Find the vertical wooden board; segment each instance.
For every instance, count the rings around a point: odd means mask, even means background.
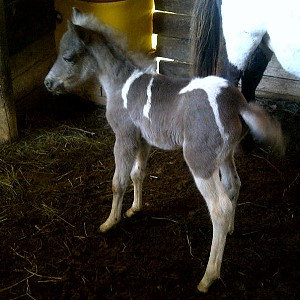
[[[10,68],[9,59],[9,54],[8,50],[6,30],[5,25],[5,20],[4,5],[3,0],[0,0],[0,143],[10,141],[16,138],[18,134],[17,129],[17,124],[12,85]]]

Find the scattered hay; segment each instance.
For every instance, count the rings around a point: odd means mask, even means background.
[[[38,111],[19,116],[20,139],[13,143],[0,146],[0,240],[1,244],[0,265],[0,299],[22,297],[50,299],[63,298],[126,298],[143,299],[146,294],[152,299],[167,298],[196,299],[196,285],[206,265],[211,239],[211,224],[205,205],[182,158],[181,151],[167,152],[154,149],[151,153],[143,192],[146,212],[120,223],[117,229],[105,236],[97,233],[98,226],[109,214],[112,196],[111,181],[114,170],[113,143],[114,136],[105,119],[105,107],[88,107],[72,98],[67,100],[58,99],[43,103]],[[212,298],[245,298],[258,298],[263,295],[259,281],[264,282],[263,292],[272,298],[281,295],[285,298],[293,298],[298,282],[293,276],[296,272],[297,261],[296,232],[290,229],[296,226],[296,198],[299,173],[294,147],[283,161],[274,160],[267,151],[247,156],[241,154],[237,159],[238,170],[242,180],[242,186],[236,220],[236,233],[228,239],[222,273],[226,286],[216,283],[212,291]],[[282,120],[295,122],[299,116],[293,104],[282,115]],[[294,123],[285,122],[284,127],[290,130],[293,143],[299,131]],[[133,198],[132,186],[125,195],[124,212]]]

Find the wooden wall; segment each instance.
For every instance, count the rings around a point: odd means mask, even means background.
[[[31,93],[36,89],[42,86],[44,78],[48,71],[56,56],[55,49],[54,33],[56,18],[53,0],[4,0],[5,8],[6,27],[12,77],[14,93],[17,105],[22,102],[22,99]]]
[[[159,56],[173,59],[175,61],[161,61],[159,67],[161,73],[180,77],[188,76],[189,72],[189,40],[190,16],[194,0],[155,0],[154,27],[154,33],[158,34],[158,38],[157,51],[156,55]],[[300,100],[300,80],[282,69],[274,55],[271,61],[257,90],[257,96],[296,100]]]

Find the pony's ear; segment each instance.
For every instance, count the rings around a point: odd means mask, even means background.
[[[74,7],[72,7],[72,19],[75,20],[82,15],[82,13],[78,8]]]
[[[77,36],[85,45],[89,44],[92,38],[92,36],[91,31],[81,26],[77,25],[75,25],[72,21],[68,20],[68,30],[72,31],[73,33],[77,35]]]

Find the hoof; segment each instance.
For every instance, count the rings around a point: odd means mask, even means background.
[[[234,224],[233,224],[229,226],[228,232],[231,236],[233,234],[234,230]]]
[[[201,293],[207,293],[208,291],[208,286],[207,285],[202,283],[203,282],[200,282],[197,288]]]
[[[118,222],[113,222],[115,223],[109,222],[106,221],[106,222],[102,224],[99,228],[99,232],[104,233],[108,231],[115,226]]]
[[[104,222],[99,228],[99,232],[103,233],[107,232],[110,228],[111,227],[108,227]]]
[[[135,213],[136,214],[137,211],[136,211],[131,208],[129,209],[125,212],[125,216],[128,218],[132,217]]]

